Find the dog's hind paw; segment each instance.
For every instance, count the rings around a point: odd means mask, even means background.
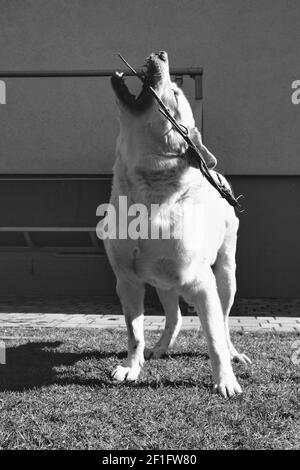
[[[112,379],[117,382],[132,381],[136,381],[138,377],[140,372],[140,368],[135,368],[120,366],[119,364],[113,371],[111,375]]]
[[[144,355],[145,359],[156,358],[154,359],[160,358],[166,355],[167,351],[165,348],[157,348],[153,347],[155,348],[145,348],[144,351]]]
[[[246,365],[248,364],[252,364],[252,362],[251,360],[246,354],[242,353],[236,353],[231,355],[231,360],[235,362],[241,363]]]

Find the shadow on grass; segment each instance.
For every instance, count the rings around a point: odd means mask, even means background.
[[[17,346],[12,346],[7,349],[6,360],[6,364],[0,366],[0,392],[9,391],[21,391],[34,389],[52,385],[59,385],[63,386],[74,385],[79,385],[95,387],[115,387],[121,384],[112,381],[109,372],[109,365],[103,367],[100,361],[112,358],[116,360],[125,360],[127,352],[102,352],[98,351],[72,352],[61,352],[57,349],[64,343],[60,341],[45,341],[43,342],[32,342]],[[135,383],[125,383],[120,386],[140,388],[146,387],[157,388],[163,386],[174,387],[192,387],[199,385],[206,387],[205,383],[200,384],[191,380],[171,380],[162,378],[156,379],[151,377],[145,381],[141,380]],[[91,377],[89,372],[86,377],[78,376],[78,370],[67,369],[62,371],[56,369],[64,366],[72,368],[78,362],[92,359],[99,361],[99,369],[96,364],[94,370],[99,378]],[[184,352],[182,353],[173,353],[171,356],[167,355],[162,359],[181,357],[182,358],[197,357],[209,358],[206,354],[190,352]],[[107,372],[102,370],[107,368]]]
[[[79,384],[81,381],[76,376],[75,370],[69,370],[65,373],[70,377],[60,377],[61,372],[55,369],[63,366],[68,367],[72,367],[79,361],[92,359],[103,360],[113,357],[117,359],[124,359],[126,356],[125,352],[120,353],[95,351],[87,352],[61,352],[56,349],[64,343],[57,341],[46,341],[44,342],[33,342],[22,345],[9,347],[6,352],[6,364],[0,366],[0,392],[7,391],[21,391],[55,384],[59,385],[70,384]],[[110,383],[109,376],[97,380],[97,385],[106,385]],[[81,380],[83,384],[88,384],[88,380]]]
[[[185,351],[183,352],[172,352],[170,355],[169,353],[164,356],[163,358],[167,359],[172,358],[177,358],[177,357],[182,359],[185,358],[197,358],[201,357],[202,359],[207,360],[209,359],[209,357],[207,353],[201,353],[197,351]]]

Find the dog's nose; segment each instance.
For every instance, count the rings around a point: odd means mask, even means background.
[[[167,52],[163,51],[161,51],[154,53],[154,52],[149,55],[147,60],[151,62],[157,60],[157,58],[163,61],[163,62],[167,62],[168,60],[168,56]]]

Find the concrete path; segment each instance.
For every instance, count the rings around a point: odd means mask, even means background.
[[[126,329],[123,315],[80,314],[44,313],[0,313],[0,328],[20,327],[27,328],[39,327],[70,328],[81,328],[104,329],[114,328],[121,329]],[[230,325],[232,330],[243,331],[262,331],[285,332],[296,332],[300,333],[300,317],[284,317],[258,316],[236,317],[230,317]],[[163,328],[164,322],[164,316],[158,316],[150,315],[145,317],[145,329],[150,330],[154,330]],[[183,323],[182,328],[186,330],[193,329],[199,329],[199,319],[195,316],[183,316]]]

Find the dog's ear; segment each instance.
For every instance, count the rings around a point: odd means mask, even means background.
[[[209,169],[213,169],[217,164],[217,160],[213,154],[203,145],[202,140],[201,134],[196,126],[195,128],[191,129],[190,128],[189,134],[190,138],[195,145],[199,150],[205,161],[207,166]]]

